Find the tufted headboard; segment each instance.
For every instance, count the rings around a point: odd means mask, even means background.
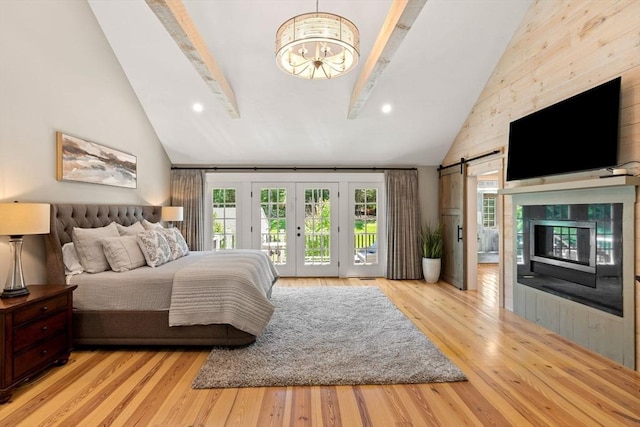
[[[105,226],[113,222],[128,226],[143,219],[153,222],[161,221],[161,206],[125,205],[90,204],[51,204],[50,233],[45,236],[47,279],[50,284],[65,284],[65,272],[62,254],[62,245],[72,241],[72,232],[74,227],[87,228],[96,228]]]

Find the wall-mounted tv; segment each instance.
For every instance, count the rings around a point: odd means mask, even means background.
[[[617,157],[618,146],[621,78],[619,77],[516,120],[510,122],[506,180],[510,181],[614,167],[618,164]]]

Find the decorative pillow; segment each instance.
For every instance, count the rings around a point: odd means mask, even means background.
[[[137,241],[147,263],[151,267],[156,267],[172,260],[172,254],[167,240],[161,230],[147,230],[137,235]]]
[[[174,227],[170,228],[165,228],[161,230],[167,240],[168,243],[171,250],[173,260],[177,259],[186,255],[190,252],[187,244],[183,236],[179,230]]]
[[[121,236],[135,236],[139,233],[145,231],[145,230],[144,226],[139,222],[137,222],[129,226],[124,226],[120,224],[116,224],[118,231]]]
[[[138,244],[136,236],[122,236],[118,237],[110,237],[101,239],[102,244],[105,256],[112,270],[118,272],[127,271],[146,265],[146,260]]]
[[[78,274],[84,272],[84,269],[78,258],[76,250],[73,243],[70,242],[63,245],[62,248],[63,262],[65,266],[65,274],[68,275]]]
[[[153,230],[160,229],[164,228],[162,224],[162,223],[159,222],[153,223],[145,219],[143,219],[142,222],[142,226],[143,226],[145,230]]]
[[[95,273],[105,271],[111,268],[104,254],[103,248],[100,240],[103,238],[120,236],[114,221],[107,226],[98,228],[83,228],[73,227],[72,239],[80,262],[86,271],[90,273]]]

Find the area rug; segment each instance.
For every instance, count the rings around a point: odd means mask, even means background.
[[[463,381],[466,377],[385,295],[379,288],[373,286],[277,287],[273,289],[272,301],[277,308],[265,332],[252,345],[234,349],[215,347],[191,384],[196,389],[209,388],[288,386],[297,385],[348,385],[421,383]]]

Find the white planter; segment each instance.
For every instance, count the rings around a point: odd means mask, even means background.
[[[422,258],[422,265],[424,278],[427,283],[437,283],[439,279],[441,267],[441,259],[439,258],[435,259],[431,258]]]

